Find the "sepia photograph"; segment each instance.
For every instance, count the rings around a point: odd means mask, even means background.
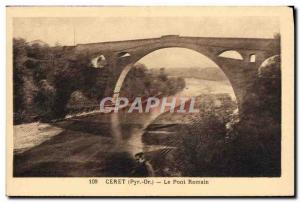
[[[212,179],[262,179],[282,180],[293,167],[293,163],[284,148],[293,144],[293,110],[287,109],[289,121],[283,119],[283,107],[293,107],[293,58],[293,43],[289,43],[293,36],[292,9],[287,7],[267,8],[227,8],[229,12],[217,12],[222,8],[211,8],[217,15],[212,15],[209,8],[203,8],[203,14],[199,14],[202,8],[182,8],[186,15],[175,15],[179,8],[154,7],[126,8],[84,7],[80,15],[74,15],[79,8],[34,8],[8,7],[9,20],[8,27],[10,31],[8,35],[11,64],[8,73],[11,90],[11,110],[7,114],[11,121],[8,143],[11,166],[8,171],[13,179],[20,180],[42,179],[46,182],[52,179],[88,179],[90,184],[98,184],[103,179],[105,184],[153,185],[171,184],[177,186],[201,184],[211,184]],[[282,29],[282,18],[287,16],[287,29]],[[283,83],[284,74],[291,79]],[[60,14],[66,11],[64,15],[54,15],[56,9]],[[290,164],[283,164],[287,158]],[[243,9],[248,11],[242,16]],[[89,11],[100,15],[88,14]]]

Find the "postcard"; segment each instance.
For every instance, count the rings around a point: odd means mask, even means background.
[[[257,196],[294,196],[294,68],[294,27],[292,7],[170,7],[71,7],[7,6],[7,147],[6,192],[8,196],[75,196],[142,197]]]

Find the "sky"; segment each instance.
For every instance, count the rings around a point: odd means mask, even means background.
[[[204,37],[234,37],[257,38],[272,38],[274,33],[279,32],[279,25],[277,19],[269,17],[203,17],[199,18],[185,17],[142,17],[136,18],[130,17],[94,18],[15,18],[14,21],[13,31],[14,37],[20,37],[30,41],[39,39],[51,45],[58,43],[65,45],[74,45],[74,29],[75,31],[75,44],[111,41],[126,40],[142,38],[150,38],[159,37],[163,35],[174,35]]]
[[[229,37],[252,38],[273,38],[274,33],[279,33],[279,24],[278,20],[271,17],[254,17],[175,17],[135,17],[85,18],[14,18],[13,25],[13,36],[16,38],[23,38],[28,41],[39,40],[43,41],[52,46],[56,44],[65,45],[69,45],[100,42],[162,37],[164,35],[173,35],[203,37]],[[160,50],[149,55],[144,58],[144,62],[149,63],[149,65],[154,67],[159,65],[152,62],[160,59],[160,66],[168,67],[171,63],[180,66],[187,63],[191,66],[214,66],[214,63],[198,53],[185,49],[174,48],[167,50]]]

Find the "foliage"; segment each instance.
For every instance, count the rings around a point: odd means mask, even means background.
[[[67,47],[63,47],[58,44],[52,47],[38,40],[29,43],[22,39],[13,39],[13,72],[14,123],[30,122],[37,120],[48,121],[64,117],[69,111],[69,106],[82,105],[81,100],[74,104],[74,94],[71,96],[73,92],[80,92],[90,105],[98,105],[99,101],[105,96],[111,96],[111,89],[116,83],[109,83],[114,77],[113,73],[107,68],[93,68],[90,60],[91,56],[87,53],[77,54],[75,59],[69,56],[75,54]],[[144,64],[136,64],[129,73],[122,89],[122,95],[129,98],[133,96],[147,96],[159,94],[173,94],[185,87],[184,80],[179,78],[168,78],[164,74],[164,78],[151,74]]]
[[[13,98],[14,116],[14,120],[18,121],[22,119],[23,119],[23,112],[24,104],[23,97],[24,91],[23,93],[23,88],[19,88],[24,84],[22,77],[24,69],[23,65],[25,56],[26,56],[25,47],[24,49],[25,40],[14,40],[13,57],[13,87],[14,91],[13,92]]]
[[[142,97],[146,96],[147,97],[157,95],[173,95],[182,90],[185,86],[185,82],[183,78],[179,77],[173,78],[175,77],[169,78],[164,72],[161,68],[160,74],[156,74],[151,71],[142,63],[135,64],[127,75],[121,90],[121,96],[130,98],[137,97]]]
[[[243,110],[241,116],[241,121],[236,125],[234,130],[238,135],[232,143],[230,150],[231,156],[229,156],[234,162],[234,173],[244,176],[280,176],[281,172],[281,101],[281,80],[280,65],[280,58],[279,58],[266,64],[265,71],[259,73],[253,85],[249,87],[249,93],[247,97],[245,97],[246,102],[243,106]],[[269,71],[269,69],[273,69],[275,71]]]
[[[244,99],[244,104],[240,110],[238,121],[232,121],[233,116],[231,115],[234,110],[234,104],[229,102],[225,95],[218,95],[221,99],[221,103],[216,105],[216,98],[214,95],[204,94],[197,98],[196,106],[199,102],[200,113],[197,116],[191,117],[192,124],[182,124],[180,129],[176,128],[177,133],[167,138],[163,135],[155,139],[156,136],[150,136],[147,132],[143,138],[144,142],[178,147],[174,152],[169,152],[167,157],[164,161],[160,160],[158,166],[163,167],[159,171],[164,175],[171,176],[179,171],[179,176],[236,176],[243,177],[252,176],[276,177],[281,176],[281,85],[280,62],[280,58],[267,63],[266,69],[258,74],[255,80],[248,88],[248,92]]]
[[[68,59],[69,49],[59,45],[52,47],[40,42],[32,43],[28,43],[23,39],[13,39],[13,75],[14,123],[30,122],[36,120],[48,121],[59,118],[64,117],[68,112],[67,106],[70,96],[74,91],[79,90],[90,100],[97,104],[96,100],[102,98],[105,87],[105,70],[101,69],[90,68],[89,56],[85,54],[79,56],[74,60]]]

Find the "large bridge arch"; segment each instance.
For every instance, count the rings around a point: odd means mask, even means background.
[[[189,50],[203,56],[204,57],[211,62],[223,72],[229,82],[232,89],[237,102],[238,102],[239,99],[236,94],[235,89],[230,80],[230,79],[223,70],[221,65],[218,64],[219,61],[215,61],[214,59],[215,57],[211,52],[199,50],[199,49],[192,46],[192,47],[185,44],[184,46],[185,47],[176,45],[170,46],[171,45],[165,46],[159,46],[142,51],[141,51],[137,54],[131,52],[131,56],[134,58],[131,58],[130,63],[129,63],[124,67],[119,75],[117,80],[113,91],[113,95],[115,99],[118,97],[124,82],[127,75],[130,71],[135,63],[146,57],[152,53],[162,50],[177,48],[188,50]]]

